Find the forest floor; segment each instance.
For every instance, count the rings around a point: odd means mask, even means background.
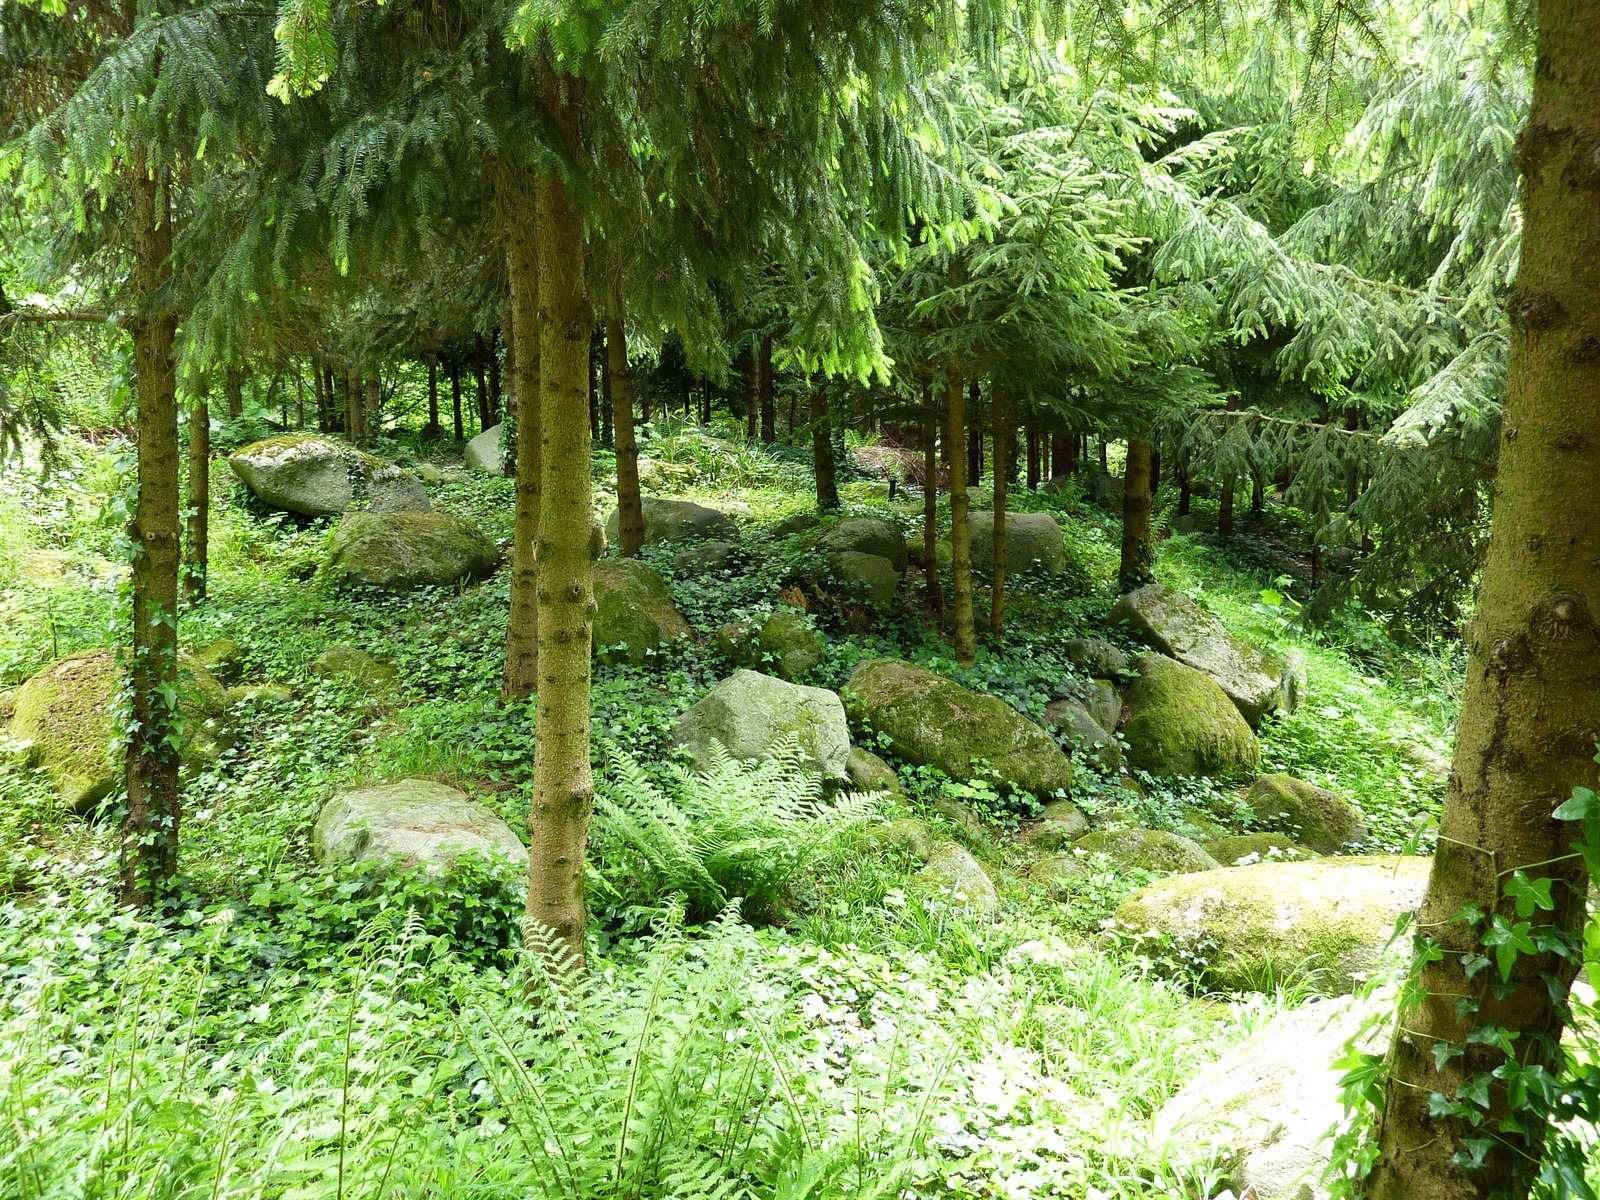
[[[951,820],[949,779],[899,764],[904,797],[875,816],[916,816],[990,867],[1004,900],[995,916],[976,916],[918,882],[913,862],[853,845],[818,859],[771,922],[754,928],[732,916],[690,927],[664,898],[637,895],[598,837],[591,887],[599,950],[583,988],[529,1004],[515,884],[472,873],[395,881],[321,868],[310,853],[310,823],[334,791],[414,775],[461,786],[525,829],[532,770],[533,709],[497,701],[509,582],[505,571],[476,586],[388,595],[336,591],[314,573],[329,527],[257,508],[220,462],[214,479],[210,599],[183,615],[183,642],[237,641],[245,681],[283,684],[288,696],[239,709],[233,747],[186,784],[182,906],[170,920],[141,923],[113,906],[116,844],[107,826],[66,815],[11,740],[0,743],[0,1108],[0,1176],[24,1183],[95,1176],[105,1195],[176,1196],[225,1172],[215,1195],[725,1195],[862,1195],[1126,1197],[1210,1194],[1216,1176],[1205,1163],[1178,1165],[1149,1134],[1150,1113],[1206,1063],[1315,989],[1315,980],[1283,979],[1274,993],[1215,994],[1200,976],[1168,976],[1103,926],[1121,899],[1152,877],[1135,869],[1096,869],[1061,892],[1029,884],[1019,825],[1033,814],[974,788],[955,789],[985,820]],[[1157,576],[1198,599],[1246,640],[1305,663],[1304,703],[1262,729],[1263,770],[1287,772],[1338,792],[1363,812],[1372,850],[1426,852],[1460,681],[1457,651],[1402,645],[1359,613],[1310,634],[1294,620],[1294,514],[1279,510],[1223,547],[1203,532],[1160,540]],[[791,562],[772,525],[812,506],[806,456],[683,428],[651,435],[643,452],[680,468],[673,493],[732,513],[755,552],[741,570],[681,576],[667,554],[650,554],[699,637],[642,667],[597,668],[593,717],[603,778],[617,746],[667,788],[672,721],[726,672],[709,639],[722,623],[771,609]],[[122,482],[115,447],[70,446],[69,466],[41,492],[15,471],[0,484],[0,692],[64,653],[109,643],[118,611]],[[890,653],[930,666],[1038,717],[1064,671],[1067,639],[1099,633],[1115,594],[1118,521],[1071,488],[1053,497],[1016,490],[1013,507],[1051,510],[1066,528],[1069,568],[1058,577],[1012,580],[1007,634],[965,671],[915,606],[827,632],[827,655],[809,682],[836,690],[861,658]],[[1145,780],[1142,796],[1085,772],[1073,798],[1092,816],[1113,809],[1138,826],[1190,833],[1194,813],[1236,814],[1235,788],[1199,779]],[[444,468],[431,503],[509,538],[512,483],[461,469],[455,446],[378,452]],[[841,488],[847,512],[887,516],[918,532],[920,496],[848,470]],[[318,677],[310,663],[331,645],[357,646],[399,668],[390,692]],[[596,453],[597,513],[611,510],[612,461]]]

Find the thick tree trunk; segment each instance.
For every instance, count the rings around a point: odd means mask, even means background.
[[[1177,509],[1177,515],[1188,515],[1191,510],[1192,494],[1190,474],[1186,456],[1180,455],[1178,466],[1179,490]]]
[[[1586,872],[1573,850],[1582,828],[1550,818],[1575,786],[1600,787],[1594,755],[1600,716],[1600,441],[1600,59],[1593,50],[1600,23],[1600,0],[1541,0],[1531,112],[1520,146],[1524,224],[1521,264],[1510,302],[1511,346],[1489,548],[1470,633],[1467,679],[1432,871],[1418,926],[1443,954],[1421,966],[1422,997],[1400,1020],[1379,1134],[1379,1159],[1366,1185],[1370,1200],[1441,1200],[1524,1195],[1539,1166],[1545,1130],[1523,1109],[1515,1129],[1500,1124],[1513,1111],[1502,1077],[1490,1081],[1481,1129],[1454,1115],[1434,1115],[1433,1096],[1456,1100],[1466,1083],[1505,1066],[1508,1057],[1489,1042],[1509,1035],[1521,1073],[1532,1067],[1559,1069],[1564,996],[1580,960],[1546,953],[1520,955],[1503,985],[1496,967],[1473,971],[1484,933],[1459,917],[1471,905],[1514,928],[1520,918],[1505,886],[1519,867],[1534,881],[1553,876],[1554,911],[1532,918],[1574,936],[1584,921]],[[1481,1169],[1469,1173],[1455,1162],[1466,1140],[1494,1131]]]
[[[1010,452],[1011,427],[1005,399],[1000,388],[992,386],[991,413],[994,446],[992,556],[992,583],[989,627],[991,635],[997,640],[1002,636],[1004,604],[1006,536],[1007,474],[1003,466]]]
[[[1052,434],[1050,438],[1050,474],[1052,478],[1059,477],[1067,474],[1071,471],[1069,450],[1070,436],[1062,434]]]
[[[539,654],[539,613],[536,550],[539,538],[542,486],[538,245],[536,239],[538,208],[531,181],[519,177],[503,190],[513,193],[505,200],[520,207],[519,220],[506,229],[506,259],[510,317],[507,347],[511,389],[517,405],[513,438],[507,455],[515,477],[510,606],[508,614],[502,696],[508,702],[525,700],[537,690]]]
[[[1037,490],[1041,482],[1041,451],[1040,436],[1031,420],[1027,425],[1026,446],[1026,484],[1029,491]]]
[[[121,899],[127,905],[147,906],[165,891],[176,871],[180,820],[179,753],[173,736],[179,690],[177,624],[180,524],[174,314],[158,307],[158,296],[171,276],[172,227],[165,187],[147,168],[143,153],[135,150],[130,170],[136,308],[130,324],[134,347],[137,400],[137,496],[128,534],[135,549],[132,570],[131,659],[128,670],[131,699],[125,761],[127,804],[122,823],[120,854]]]
[[[489,407],[489,396],[487,380],[487,356],[484,339],[481,334],[475,334],[474,339],[474,361],[473,365],[476,387],[476,408],[480,432],[489,428],[493,425]]]
[[[542,927],[576,966],[584,962],[586,926],[584,863],[594,790],[590,753],[591,645],[593,619],[590,445],[586,387],[589,338],[593,322],[585,275],[585,244],[581,217],[555,175],[543,175],[538,184],[540,378],[542,459],[542,507],[538,547],[540,641],[534,787],[530,818],[531,850],[527,909],[530,925]],[[546,106],[572,154],[578,151],[577,79],[548,80]]]
[[[959,363],[952,361],[947,371],[945,436],[949,453],[953,611],[952,638],[957,661],[969,667],[975,663],[976,655],[970,546],[969,503],[967,490],[963,372]]]
[[[1131,437],[1128,442],[1124,479],[1123,516],[1123,531],[1118,581],[1120,590],[1127,592],[1143,586],[1153,579],[1152,567],[1151,522],[1152,495],[1150,486],[1152,450],[1148,441]]]
[[[613,404],[614,386],[609,354],[609,335],[602,329],[600,409],[600,436],[602,447],[615,449],[615,414]]]
[[[817,502],[819,512],[837,511],[841,506],[837,486],[836,468],[826,395],[819,381],[813,380],[809,389],[809,407]]]
[[[1159,446],[1153,444],[1150,449],[1149,476],[1149,492],[1153,498],[1160,490],[1162,459]]]
[[[224,391],[229,417],[236,419],[242,415],[243,409],[242,384],[242,371],[236,367],[226,369],[224,376]]]
[[[1264,512],[1264,478],[1262,472],[1258,470],[1253,472],[1250,511],[1252,516],[1261,516]]]
[[[459,443],[464,441],[464,428],[460,364],[457,359],[452,358],[449,369],[450,374],[452,397],[453,429],[455,440]]]
[[[980,405],[980,387],[978,381],[974,380],[968,385],[967,408],[969,426],[967,433],[967,482],[969,487],[980,483],[983,476],[984,454],[984,441],[979,423]]]
[[[1219,504],[1218,527],[1218,537],[1225,539],[1230,538],[1234,532],[1234,506],[1236,482],[1231,475],[1222,484]]]
[[[330,396],[326,384],[326,373],[321,362],[313,359],[314,391],[319,432],[326,433],[330,432],[329,409]]]
[[[497,346],[499,337],[492,331],[488,343],[489,396],[488,405],[489,426],[502,422],[502,393],[501,364]]]
[[[428,408],[427,437],[438,437],[442,432],[439,418],[437,354],[429,351],[426,356],[426,362],[428,382]]]
[[[937,481],[939,466],[937,447],[939,422],[939,415],[934,388],[930,384],[924,397],[923,445],[924,469],[924,502],[923,519],[926,588],[929,606],[942,624],[944,614],[944,595],[939,569],[937,551],[938,524],[937,509],[938,488]]]
[[[644,525],[636,433],[634,425],[632,380],[627,351],[625,327],[621,317],[621,298],[614,295],[606,316],[606,336],[611,407],[614,413],[618,488],[618,514],[620,551],[625,557],[636,557],[644,544]]]
[[[205,599],[207,584],[209,527],[209,464],[210,460],[209,409],[207,397],[203,393],[193,398],[188,419],[189,440],[187,461],[188,499],[185,535],[183,589],[186,599],[193,603]]]
[[[370,445],[373,435],[373,423],[377,422],[381,426],[380,410],[381,406],[381,378],[376,366],[364,380],[364,400],[362,406],[361,443],[364,447]]]

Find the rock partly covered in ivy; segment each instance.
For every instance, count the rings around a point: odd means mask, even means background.
[[[1398,916],[1420,905],[1430,865],[1427,858],[1392,856],[1358,856],[1295,862],[1263,862],[1174,877],[1154,883],[1129,896],[1117,910],[1117,921],[1135,932],[1151,931],[1168,936],[1178,951],[1206,960],[1213,983],[1231,990],[1268,989],[1289,977],[1313,972],[1316,985],[1327,994],[1347,994],[1379,965]]]
[[[903,854],[925,864],[931,856],[934,841],[930,830],[924,822],[911,818],[902,818],[866,827],[864,834],[868,844],[880,853]]]
[[[1225,777],[1257,772],[1261,753],[1255,734],[1231,700],[1208,675],[1165,656],[1149,652],[1134,663],[1138,674],[1125,691],[1126,714],[1122,728],[1131,765],[1159,776],[1187,774]]]
[[[1359,811],[1347,801],[1332,792],[1286,774],[1270,774],[1261,776],[1244,799],[1257,824],[1268,830],[1293,835],[1302,844],[1322,854],[1333,854],[1350,844],[1363,841],[1367,835],[1366,825]]]
[[[1130,661],[1126,652],[1104,639],[1096,637],[1071,638],[1063,648],[1068,661],[1085,674],[1100,679],[1113,679],[1130,667]]]
[[[821,535],[818,541],[819,549],[830,555],[850,552],[876,556],[888,560],[897,575],[905,571],[908,562],[906,542],[903,531],[897,523],[882,518],[868,517],[853,517],[842,519]]]
[[[313,673],[322,677],[381,687],[393,682],[398,676],[398,670],[393,666],[357,648],[343,645],[334,645],[325,650],[314,659],[311,668]]]
[[[999,907],[999,897],[992,880],[979,862],[965,849],[953,842],[941,842],[933,847],[921,872],[922,877],[958,903],[982,913],[992,913]]]
[[[313,828],[314,849],[323,863],[376,863],[403,869],[442,873],[464,856],[472,853],[500,864],[508,872],[526,872],[529,853],[509,826],[485,806],[456,789],[437,782],[405,778],[397,782],[335,795],[322,809]]]
[[[1034,572],[1059,572],[1065,568],[1066,558],[1063,533],[1054,518],[1048,513],[1008,513],[1005,519],[1005,567],[1008,574],[1019,575]],[[970,543],[972,562],[976,569],[987,572],[993,563],[993,511],[974,511],[969,514]]]
[[[1252,725],[1273,709],[1293,707],[1298,691],[1293,671],[1237,639],[1216,619],[1183,594],[1158,584],[1151,584],[1124,595],[1111,610],[1110,622],[1127,626],[1140,639],[1167,656],[1205,673],[1220,686]]]
[[[792,738],[809,761],[825,778],[844,780],[850,747],[845,711],[838,695],[825,689],[802,686],[751,670],[737,670],[681,715],[673,729],[676,742],[689,748],[697,766],[706,768],[714,741],[736,759],[762,759],[779,739]]]
[[[1104,854],[1124,866],[1153,871],[1176,873],[1204,872],[1216,869],[1220,864],[1195,842],[1171,832],[1131,828],[1091,832],[1077,841],[1074,848],[1089,854]]]
[[[501,440],[503,424],[496,424],[473,437],[466,443],[463,453],[464,464],[470,469],[500,475],[504,472],[505,455]]]
[[[1205,850],[1223,866],[1237,865],[1242,861],[1296,861],[1319,857],[1315,851],[1297,843],[1290,837],[1278,833],[1258,832],[1219,837],[1205,843]]]
[[[861,551],[845,550],[830,552],[827,562],[835,582],[858,592],[869,603],[880,607],[888,605],[893,599],[900,581],[900,575],[889,558]]]
[[[1321,1200],[1329,1194],[1320,1179],[1330,1159],[1328,1132],[1345,1118],[1340,1081],[1345,1069],[1335,1066],[1350,1039],[1365,1032],[1360,1048],[1369,1053],[1383,1054],[1391,1021],[1368,1022],[1379,1002],[1343,998],[1318,1000],[1282,1014],[1199,1073],[1158,1111],[1153,1123],[1154,1142],[1165,1147],[1175,1163],[1221,1164],[1224,1174],[1218,1182],[1237,1194],[1271,1200]]]
[[[724,567],[737,551],[734,543],[727,541],[707,541],[678,552],[673,558],[673,565],[676,571],[684,575],[698,575]]]
[[[846,764],[846,774],[851,786],[860,791],[901,796],[903,792],[896,772],[888,763],[875,753],[859,747],[851,747]]]
[[[1108,733],[1113,732],[1118,728],[1123,710],[1123,702],[1115,685],[1109,679],[1093,679],[1079,691],[1077,701],[1097,724]]]
[[[633,558],[595,563],[593,570],[593,584],[596,609],[593,625],[593,644],[602,661],[644,664],[652,652],[692,633],[690,625],[675,605],[666,581],[651,567]]]
[[[113,791],[122,778],[122,767],[111,751],[117,733],[115,710],[124,675],[111,650],[94,648],[53,661],[24,683],[15,693],[11,729],[14,736],[31,743],[27,758],[51,779],[67,809],[80,813],[89,811]],[[187,655],[179,655],[184,762],[190,766],[212,761],[230,740],[224,716],[227,705],[225,692],[205,668]]]
[[[644,544],[702,541],[733,541],[739,536],[737,526],[731,517],[720,511],[688,501],[649,496],[643,496],[641,502],[644,525]],[[605,532],[612,544],[619,540],[619,514],[614,509],[605,523]]]
[[[1027,869],[1026,878],[1032,884],[1043,889],[1054,898],[1060,898],[1071,890],[1074,884],[1089,877],[1091,873],[1089,860],[1074,854],[1069,853],[1052,855],[1038,860]]]
[[[1073,700],[1059,700],[1051,703],[1044,712],[1047,724],[1064,734],[1072,748],[1071,752],[1074,759],[1081,757],[1095,762],[1102,770],[1115,774],[1121,769],[1123,757],[1121,748],[1115,735],[1106,731],[1091,715],[1083,704]]]
[[[897,659],[866,660],[856,667],[842,693],[847,710],[858,727],[888,736],[893,754],[908,763],[936,767],[960,782],[988,774],[1018,789],[1044,796],[1071,786],[1071,763],[1050,735],[1000,699],[974,691],[928,670]]]
[[[216,679],[224,684],[236,682],[241,677],[243,666],[243,651],[233,638],[223,637],[195,649],[190,654],[191,659],[206,669]]]
[[[760,623],[740,622],[727,625],[718,630],[715,640],[718,651],[735,665],[763,671],[789,681],[797,681],[815,669],[823,659],[825,644],[821,634],[808,623],[803,614],[794,609],[782,608]]]
[[[324,569],[335,580],[397,590],[426,586],[446,586],[467,579],[481,579],[493,573],[500,561],[499,549],[476,525],[452,514],[433,512],[352,512],[345,515],[329,540]]]
[[[294,692],[289,688],[281,684],[268,682],[264,683],[242,685],[228,688],[226,692],[226,702],[230,708],[237,706],[267,703],[286,703],[294,700]]]
[[[326,437],[303,434],[289,434],[252,443],[231,454],[228,461],[233,472],[265,505],[312,517],[338,515],[355,505],[374,512],[426,512],[430,507],[423,482],[394,464]]]

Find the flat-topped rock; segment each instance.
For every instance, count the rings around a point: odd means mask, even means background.
[[[315,518],[339,514],[354,506],[375,512],[426,512],[431,507],[422,481],[390,462],[327,437],[304,434],[290,434],[251,443],[228,457],[231,470],[261,501],[271,507]]]
[[[374,863],[432,873],[442,873],[467,854],[476,854],[517,872],[527,871],[528,851],[506,823],[486,807],[457,789],[430,780],[404,779],[393,783],[359,789],[334,796],[321,810],[313,830],[314,848],[324,863]]]

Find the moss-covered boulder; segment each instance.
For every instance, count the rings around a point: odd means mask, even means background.
[[[53,661],[23,684],[15,693],[11,729],[14,736],[31,743],[27,758],[53,781],[64,804],[73,812],[85,813],[106,798],[119,784],[123,771],[110,750],[116,735],[114,709],[124,676],[111,650],[94,648]],[[188,767],[213,760],[228,743],[225,691],[209,673],[188,655],[179,654],[183,760]]]
[[[945,842],[934,845],[920,876],[942,893],[948,895],[957,903],[981,913],[992,913],[999,907],[999,897],[993,882],[980,863],[967,851],[956,843]]]
[[[401,870],[441,874],[466,854],[476,854],[501,865],[509,875],[519,875],[527,870],[528,852],[508,825],[486,807],[455,788],[427,780],[404,779],[394,783],[364,788],[335,796],[324,805],[313,827],[314,850],[323,863],[374,863]]]
[[[720,511],[688,501],[645,495],[640,501],[644,523],[644,544],[702,541],[732,541],[738,537],[737,525],[731,517]],[[606,520],[605,533],[612,543],[619,541],[619,513],[614,509]]]
[[[334,645],[321,652],[313,661],[311,667],[312,673],[322,677],[381,689],[394,682],[399,677],[397,668],[357,648],[344,645]]]
[[[423,482],[394,464],[326,437],[303,434],[289,434],[252,443],[228,456],[231,470],[262,502],[272,507],[312,517],[334,516],[356,505],[375,512],[426,512],[430,507]]]
[[[1359,810],[1333,792],[1285,774],[1268,774],[1260,777],[1244,799],[1256,822],[1266,830],[1293,835],[1302,844],[1322,854],[1334,854],[1350,844],[1366,840],[1367,828]]]
[[[897,574],[905,572],[908,562],[906,541],[902,530],[898,524],[887,519],[870,517],[851,517],[839,521],[818,538],[818,548],[829,554],[853,552],[877,556],[888,560]]]
[[[844,780],[850,747],[845,711],[838,696],[831,691],[796,684],[754,671],[738,669],[682,714],[674,727],[674,741],[688,749],[699,768],[708,765],[714,741],[735,758],[747,760],[763,758],[780,739],[793,739],[810,763],[826,779]]]
[[[883,793],[901,797],[903,792],[897,773],[884,759],[868,750],[858,747],[851,747],[846,762],[846,775],[852,787],[862,792]]]
[[[1096,637],[1071,638],[1063,648],[1068,661],[1085,674],[1095,678],[1112,679],[1130,668],[1130,659],[1126,652],[1104,639]]]
[[[1127,627],[1134,635],[1158,651],[1213,678],[1253,726],[1270,710],[1292,707],[1298,693],[1291,670],[1237,639],[1216,619],[1184,594],[1154,583],[1124,595],[1111,610],[1110,622]]]
[[[925,823],[914,818],[901,818],[865,827],[863,834],[868,845],[878,854],[904,856],[922,864],[928,861],[935,843],[932,833]]]
[[[1047,895],[1057,899],[1065,898],[1073,889],[1075,885],[1091,876],[1090,863],[1086,858],[1070,853],[1047,856],[1034,862],[1026,871],[1026,880],[1032,885],[1043,890]]]
[[[1160,654],[1144,654],[1134,664],[1139,673],[1125,691],[1126,714],[1122,730],[1131,766],[1162,776],[1186,774],[1228,777],[1259,771],[1260,749],[1256,736],[1235,705],[1208,675]]]
[[[190,655],[194,662],[205,668],[215,679],[224,684],[236,682],[242,674],[244,653],[234,638],[222,637],[193,650]]]
[[[1314,971],[1316,984],[1328,994],[1346,994],[1379,965],[1397,918],[1420,905],[1430,866],[1429,859],[1397,856],[1358,856],[1295,862],[1263,862],[1174,877],[1151,884],[1128,897],[1116,912],[1118,922],[1133,931],[1164,934],[1181,953],[1207,962],[1210,979],[1218,986],[1234,990],[1267,989],[1291,976]]]
[[[737,549],[734,543],[720,540],[702,542],[681,551],[673,556],[673,568],[681,575],[692,576],[706,574],[726,567],[734,557]]]
[[[975,692],[929,670],[895,659],[866,660],[856,667],[842,693],[847,712],[858,727],[888,736],[893,753],[905,762],[936,767],[960,782],[988,773],[1014,788],[1044,796],[1071,786],[1071,763],[1048,733],[996,697]]]
[[[1030,845],[1042,850],[1060,850],[1071,846],[1087,832],[1088,824],[1086,817],[1072,802],[1065,800],[1055,800],[1045,805],[1039,821],[1027,829],[1025,836]]]
[[[499,549],[477,526],[453,514],[434,512],[358,512],[346,513],[329,539],[323,570],[335,581],[395,590],[429,586],[446,586],[468,579],[481,579],[493,573],[500,561]]]
[[[1211,871],[1220,864],[1194,841],[1164,830],[1130,829],[1094,831],[1075,842],[1075,848],[1089,854],[1105,854],[1121,865],[1151,871],[1182,873]]]
[[[666,582],[652,567],[633,559],[597,562],[593,569],[595,616],[593,624],[593,645],[602,662],[640,665],[646,662],[652,652],[692,633],[691,627],[676,607]]]
[[[889,558],[861,551],[843,550],[830,553],[827,560],[831,576],[836,584],[858,593],[869,603],[881,607],[892,602],[900,581],[900,575]]]
[[[262,704],[279,704],[292,702],[296,694],[288,687],[279,683],[266,682],[264,683],[240,685],[228,688],[226,692],[226,701],[229,708]]]
[[[1049,513],[1008,513],[1005,519],[1005,567],[1008,574],[1019,575],[1036,572],[1059,572],[1066,566],[1066,557],[1063,532]],[[974,511],[969,514],[970,543],[972,563],[976,569],[986,572],[992,567],[994,513],[989,511]]]
[[[811,673],[823,660],[825,644],[821,634],[796,610],[783,608],[768,617],[758,625],[748,622],[727,625],[718,631],[715,639],[718,650],[736,665],[760,670],[789,681],[796,681]]]
[[[1317,853],[1282,834],[1267,832],[1259,832],[1223,836],[1206,842],[1204,849],[1223,866],[1239,865],[1244,861],[1299,861],[1317,857]]]
[[[464,462],[469,469],[499,475],[504,472],[505,454],[502,439],[503,424],[496,424],[471,439],[466,443],[463,453]]]
[[[1092,761],[1105,771],[1114,774],[1121,770],[1123,759],[1121,748],[1115,735],[1106,731],[1090,714],[1082,703],[1072,700],[1060,700],[1051,703],[1045,710],[1045,717],[1048,724],[1066,737],[1074,759]]]

